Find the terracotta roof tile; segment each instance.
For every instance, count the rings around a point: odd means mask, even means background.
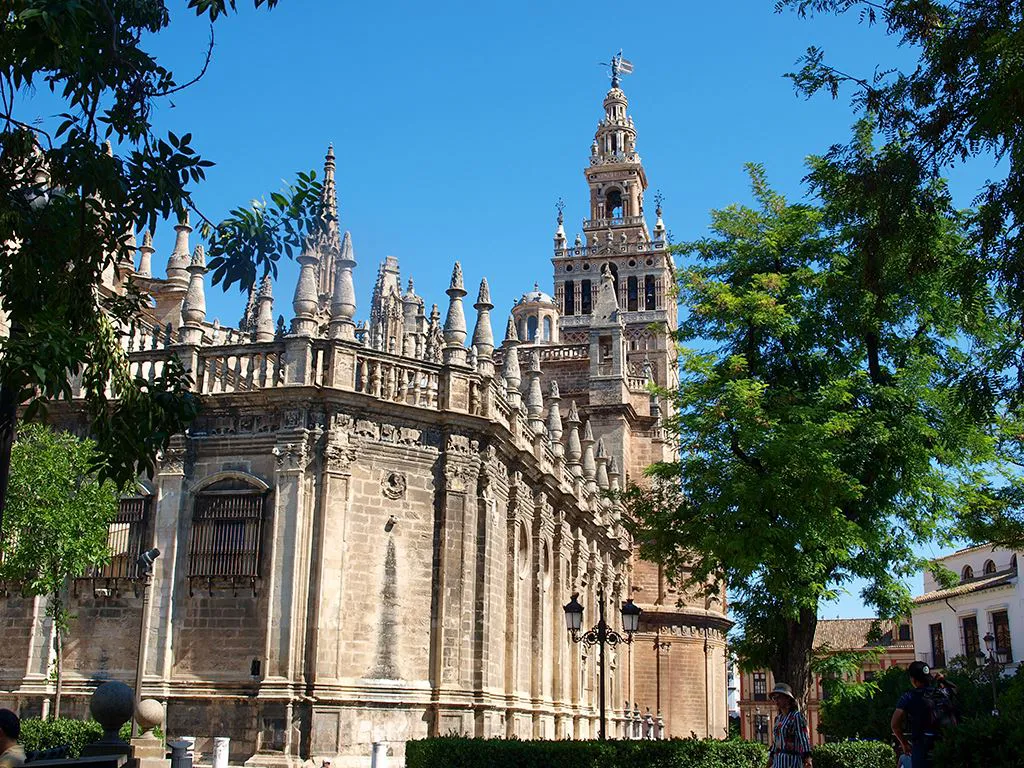
[[[968,581],[947,589],[936,590],[916,597],[913,601],[918,604],[926,603],[1004,586],[1012,583],[1017,578],[1017,571],[1010,570]]]
[[[854,650],[875,647],[879,645],[889,647],[912,647],[912,641],[898,641],[897,629],[899,621],[869,619],[827,619],[819,620],[814,639],[814,647],[827,646],[834,650]],[[874,624],[878,624],[881,635],[877,642],[868,642]]]

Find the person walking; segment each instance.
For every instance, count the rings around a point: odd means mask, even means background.
[[[20,733],[20,720],[14,712],[8,709],[0,709],[0,768],[19,768],[26,763],[26,755],[18,740]]]
[[[797,701],[793,694],[791,686],[785,683],[777,683],[769,695],[778,710],[774,725],[772,742],[769,752],[768,768],[812,768],[811,748],[806,720],[799,710]]]
[[[906,668],[913,689],[900,696],[891,719],[891,728],[905,755],[910,757],[912,768],[931,768],[931,753],[936,741],[940,738],[942,729],[956,726],[956,719],[954,697],[957,688],[939,676],[933,676],[927,664],[922,661],[914,661]],[[909,724],[910,741],[904,736]]]

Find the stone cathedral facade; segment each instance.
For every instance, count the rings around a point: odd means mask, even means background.
[[[181,221],[163,276],[156,276],[151,236],[138,247],[138,262],[111,271],[104,290],[118,291],[131,278],[152,296],[152,309],[123,335],[134,373],[152,379],[173,356],[191,371],[204,408],[187,435],[177,437],[111,527],[112,562],[70,587],[74,619],[65,655],[65,712],[84,714],[88,693],[102,679],[133,681],[141,652],[145,696],[165,702],[170,736],[230,736],[232,763],[290,766],[310,757],[363,766],[374,741],[398,758],[407,739],[454,732],[487,737],[560,738],[597,735],[597,652],[567,640],[562,606],[578,591],[587,627],[596,621],[595,593],[603,586],[613,627],[622,601],[630,597],[645,610],[636,640],[609,653],[609,735],[630,736],[637,710],[662,716],[667,736],[726,735],[725,602],[676,593],[655,566],[637,559],[613,492],[653,461],[673,455],[661,426],[667,407],[648,386],[675,382],[673,266],[659,204],[651,231],[643,207],[648,183],[624,93],[613,81],[585,168],[591,215],[570,243],[560,214],[554,240],[554,295],[533,287],[505,317],[494,318],[486,278],[468,299],[466,267],[455,264],[446,300],[429,308],[391,256],[381,263],[368,313],[360,314],[353,285],[353,238],[339,229],[332,151],[327,154],[320,224],[302,252],[287,322],[274,319],[281,289],[267,280],[253,290],[237,329],[206,320],[204,249],[191,246],[189,221]],[[52,698],[52,638],[43,600],[24,599],[13,586],[0,593],[0,704],[29,715],[47,712]],[[145,608],[134,564],[139,551],[160,548]],[[53,414],[74,426],[74,402]]]

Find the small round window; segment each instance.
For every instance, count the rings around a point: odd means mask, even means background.
[[[572,272],[573,270],[573,265],[571,264],[567,264],[565,268],[566,273],[567,272]]]
[[[590,264],[588,263],[584,263],[582,266],[583,270],[585,271],[589,271],[590,269]]]

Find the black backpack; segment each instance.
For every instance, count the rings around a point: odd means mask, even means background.
[[[932,685],[922,690],[922,696],[928,720],[927,731],[936,734],[958,725],[958,714],[952,691],[944,686]]]

